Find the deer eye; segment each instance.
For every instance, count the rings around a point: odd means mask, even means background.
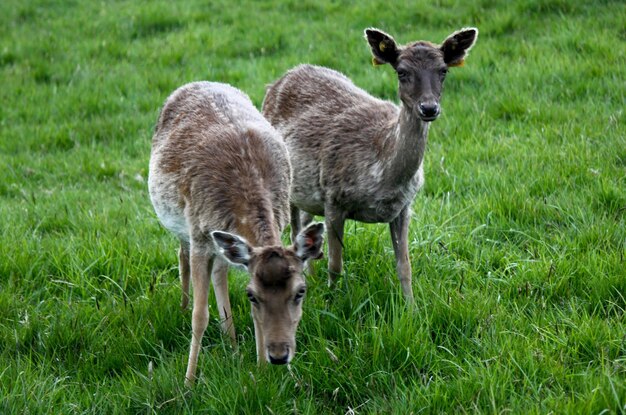
[[[249,300],[253,305],[258,306],[259,304],[258,300],[257,299],[251,291],[247,291],[247,295]]]
[[[400,68],[397,72],[399,80],[402,82],[405,82],[409,80],[409,75],[408,71],[401,69]]]
[[[306,288],[303,287],[299,289],[294,298],[294,300],[296,303],[300,303],[306,293]]]

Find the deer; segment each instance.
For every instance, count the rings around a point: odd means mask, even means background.
[[[392,36],[377,28],[367,28],[364,34],[371,50],[373,65],[389,64],[397,74],[400,105],[374,97],[354,84],[348,77],[332,69],[308,64],[299,65],[268,86],[262,106],[262,114],[279,132],[286,142],[294,172],[291,190],[291,222],[292,238],[314,215],[323,216],[327,231],[329,286],[333,286],[343,269],[342,257],[344,226],[347,219],[370,223],[388,223],[396,261],[396,270],[404,297],[410,303],[414,302],[408,244],[408,229],[411,216],[411,204],[424,182],[423,160],[426,148],[429,126],[441,114],[440,103],[443,83],[449,68],[463,65],[465,58],[477,39],[478,29],[470,27],[455,31],[439,45],[426,41],[416,41],[406,45],[399,45]]]
[[[303,272],[306,262],[320,258],[323,240],[324,223],[314,223],[299,232],[291,246],[281,245],[281,234],[290,218],[289,196],[292,172],[285,144],[279,134],[263,117],[245,93],[229,85],[215,82],[201,81],[183,85],[168,97],[160,113],[152,140],[148,183],[150,199],[160,223],[179,239],[180,245],[178,253],[183,310],[188,307],[190,278],[193,292],[192,333],[185,383],[188,387],[194,385],[201,342],[209,320],[208,293],[212,281],[222,330],[236,345],[236,335],[233,327],[227,277],[229,266],[244,268],[249,273],[250,279],[246,289],[251,307],[258,363],[289,364],[296,350],[295,335],[302,313],[302,306],[307,287]]]

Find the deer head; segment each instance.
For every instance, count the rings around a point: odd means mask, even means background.
[[[475,42],[479,31],[475,28],[466,28],[453,33],[440,46],[424,41],[419,41],[400,47],[391,36],[380,30],[372,28],[365,30],[365,36],[371,48],[374,65],[389,64],[396,70],[399,82],[399,96],[404,105],[408,109],[417,117],[427,122],[433,121],[440,115],[440,107],[439,103],[444,80],[449,68],[462,65],[465,57]]]
[[[276,246],[254,247],[241,237],[231,233],[215,231],[212,235],[221,255],[233,264],[245,267],[248,271],[251,278],[246,290],[252,306],[252,315],[257,332],[261,337],[256,344],[264,350],[258,350],[259,358],[274,364],[286,364],[292,360],[296,349],[295,334],[302,315],[302,306],[307,288],[303,273],[305,261],[321,258],[324,226],[321,222],[310,225],[298,234],[295,244],[289,247]]]

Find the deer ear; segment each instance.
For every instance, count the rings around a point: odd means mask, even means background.
[[[252,248],[245,239],[237,235],[226,232],[214,231],[211,234],[220,254],[231,263],[235,265],[242,265],[247,268],[252,252]]]
[[[380,65],[388,63],[395,67],[399,54],[400,50],[393,37],[382,31],[374,28],[369,28],[365,30],[365,37],[370,45],[373,56],[372,62],[376,65]]]
[[[444,61],[449,67],[462,66],[464,62],[465,57],[476,41],[478,34],[478,29],[474,28],[465,28],[451,34],[443,43],[440,48],[444,55]]]
[[[297,256],[304,261],[311,259],[320,259],[323,255],[322,250],[324,227],[324,223],[313,223],[303,230],[298,234],[293,248],[295,251]]]

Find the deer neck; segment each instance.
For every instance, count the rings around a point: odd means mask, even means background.
[[[239,233],[243,236],[254,246],[271,246],[280,245],[280,233],[275,220],[271,204],[264,200],[257,205],[249,206],[245,215],[239,219]]]
[[[414,176],[422,162],[426,147],[429,123],[423,121],[403,105],[401,104],[398,120],[389,133],[389,142],[394,144],[389,146],[390,154],[387,163],[388,168],[387,181],[390,185],[396,185],[409,182]]]

